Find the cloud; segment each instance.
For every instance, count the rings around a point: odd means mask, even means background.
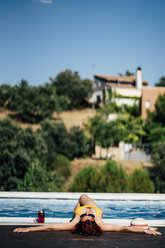
[[[31,0],[34,2],[39,2],[45,4],[52,4],[53,2],[53,0]]]

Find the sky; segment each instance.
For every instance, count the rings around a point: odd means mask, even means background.
[[[59,73],[68,69],[79,72],[80,77],[83,79],[88,78],[93,80],[93,74],[106,75],[117,75],[120,73],[124,74],[128,70],[135,73],[138,66],[142,67],[143,79],[148,81],[150,86],[154,86],[155,83],[159,81],[160,77],[165,76],[165,0],[0,0],[0,84],[4,84],[15,85],[20,83],[22,79],[28,80],[29,85],[42,85],[47,82],[50,82],[49,77],[55,78]]]

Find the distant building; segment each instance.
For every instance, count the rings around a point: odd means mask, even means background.
[[[138,104],[141,100],[141,116],[145,119],[147,119],[148,114],[148,110],[153,111],[155,110],[155,104],[158,98],[158,96],[165,93],[165,87],[148,87],[148,81],[143,80],[142,77],[142,71],[140,67],[138,67],[136,73],[136,78],[133,73],[128,76],[118,76],[98,75],[94,75],[94,84],[93,86],[94,92],[91,98],[90,97],[90,102],[93,104],[98,104],[100,103],[109,101],[109,94],[111,91],[113,98],[110,100],[114,102],[119,106],[120,106],[124,104],[131,106],[135,104]]]
[[[165,94],[165,87],[146,87],[148,88],[143,88],[142,90],[141,107],[141,116],[145,119],[147,119],[148,113],[147,115],[148,110],[150,111],[154,111],[155,109],[155,104],[159,96],[160,95],[161,95]]]
[[[116,76],[98,75],[94,75],[94,84],[93,89],[94,87],[94,92],[90,100],[91,103],[96,103],[105,102],[108,98],[108,94],[111,92],[113,96],[117,96],[112,99],[112,100],[116,102],[116,104],[120,106],[123,104],[132,105],[137,102],[137,98],[138,99],[140,100],[141,96],[142,88],[148,86],[148,82],[142,79],[142,72],[140,67],[138,67],[136,73],[136,78],[133,73],[128,76]]]

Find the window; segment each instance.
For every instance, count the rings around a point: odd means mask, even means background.
[[[150,101],[148,99],[145,103],[145,108],[149,109],[150,107]]]

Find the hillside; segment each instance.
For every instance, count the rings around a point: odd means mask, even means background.
[[[61,112],[59,116],[60,119],[65,123],[66,127],[68,130],[73,126],[78,126],[83,127],[83,123],[87,120],[88,117],[90,117],[94,116],[96,112],[94,110],[87,108],[89,109],[79,110]],[[67,187],[71,184],[75,175],[79,170],[84,168],[85,167],[90,165],[99,168],[106,162],[105,160],[101,160],[89,158],[84,158],[86,159],[75,159],[71,162],[72,174],[67,184]],[[151,164],[143,163],[140,162],[123,160],[124,161],[119,161],[119,162],[125,169],[127,173],[131,173],[134,169],[139,168],[146,168],[152,166]],[[34,131],[39,128],[40,128],[40,125],[35,124],[31,124],[21,123],[17,121],[11,120],[18,125],[23,128],[31,127]],[[8,114],[12,113],[8,111],[2,111],[1,109],[0,114],[0,120],[7,118]],[[53,113],[53,117],[57,118],[57,113]]]
[[[65,111],[60,113],[59,115],[55,112],[53,113],[53,117],[56,118],[60,118],[64,123],[68,131],[72,126],[78,126],[83,127],[84,120],[85,121],[86,121],[88,117],[92,117],[94,116],[96,112],[93,110],[89,108],[81,110]],[[31,127],[34,131],[39,128],[40,128],[40,125],[38,124],[34,124],[22,123],[15,120],[12,120],[12,122],[23,128]],[[0,112],[0,120],[2,120],[8,117],[12,112],[7,110],[5,110],[5,111],[1,109]]]
[[[93,117],[95,115],[96,111],[89,108],[81,110],[65,111],[60,113],[59,118],[64,122],[66,127],[68,130],[72,127],[74,126],[78,126],[83,127],[84,120],[85,121],[86,121],[88,117]],[[58,117],[57,113],[54,113],[53,116],[55,118],[57,118]]]

